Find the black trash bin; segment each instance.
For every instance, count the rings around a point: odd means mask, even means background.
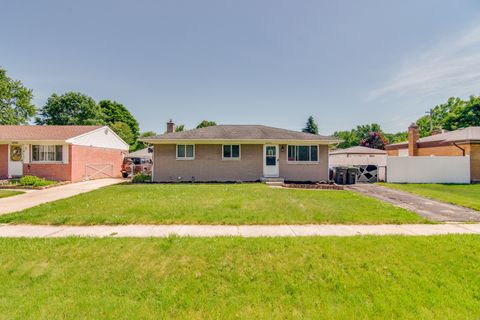
[[[358,168],[352,167],[351,167],[347,169],[347,179],[346,183],[349,184],[355,184],[357,183],[358,171],[359,171]]]
[[[335,183],[341,185],[345,185],[347,182],[347,176],[348,168],[346,167],[336,167],[334,171],[334,179]]]

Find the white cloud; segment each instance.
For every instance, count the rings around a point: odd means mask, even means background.
[[[370,92],[370,98],[377,98],[384,95],[391,94],[403,95],[422,98],[429,96],[434,96],[438,95],[447,96],[463,96],[473,94],[478,94],[480,90],[480,25],[468,29],[453,39],[448,40],[436,45],[424,52],[406,60],[390,79],[386,81],[385,85]]]

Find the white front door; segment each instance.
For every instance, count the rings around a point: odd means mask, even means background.
[[[8,156],[8,173],[9,177],[19,177],[23,175],[23,146],[18,144],[11,144],[9,145]]]
[[[278,149],[278,145],[264,145],[263,168],[263,173],[264,177],[279,177],[279,168]]]

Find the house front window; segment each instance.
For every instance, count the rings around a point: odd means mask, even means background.
[[[288,162],[307,163],[318,163],[318,146],[316,145],[307,146],[301,145],[288,145],[288,153],[287,157]]]
[[[240,159],[240,145],[223,145],[223,159],[226,160],[236,160]]]
[[[194,159],[195,151],[195,146],[193,145],[177,145],[177,149],[176,151],[178,160],[192,160]]]
[[[32,162],[63,162],[63,145],[32,145]]]

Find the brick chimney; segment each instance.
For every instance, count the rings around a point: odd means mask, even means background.
[[[419,138],[419,126],[414,123],[413,123],[409,126],[408,131],[408,155],[411,156],[416,156],[418,155],[417,148],[418,150],[417,142]]]
[[[174,122],[173,122],[171,118],[168,123],[167,121],[167,129],[166,133],[171,133],[175,132],[176,128],[176,126]]]

